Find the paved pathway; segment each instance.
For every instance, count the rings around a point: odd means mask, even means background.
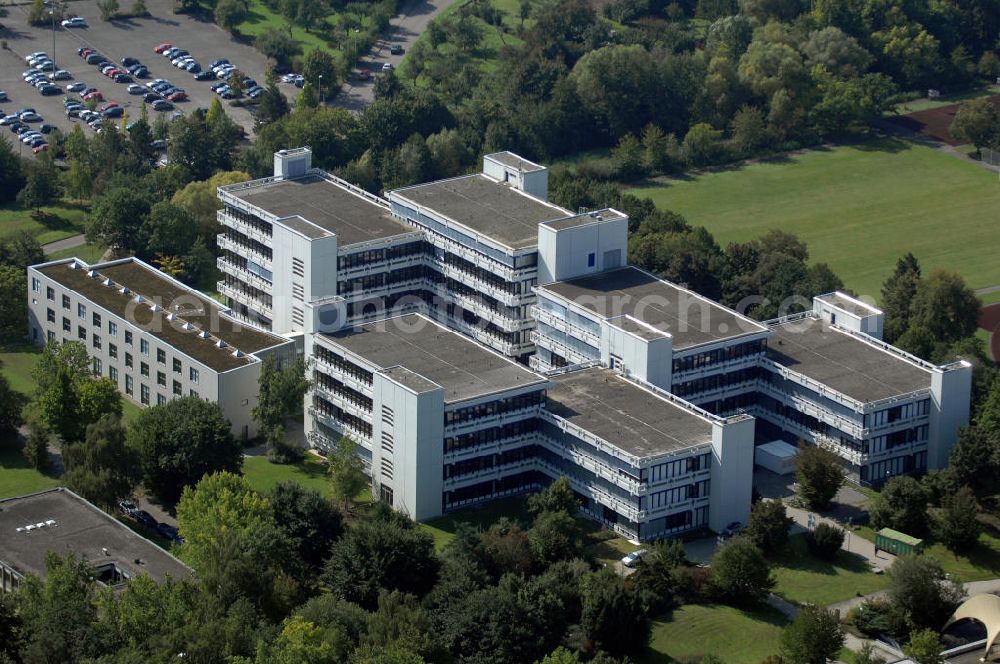
[[[977,295],[984,295],[999,291],[1000,291],[1000,284],[994,285],[975,289],[974,292]]]
[[[48,255],[64,250],[78,247],[86,244],[86,238],[84,234],[81,234],[48,243],[42,246],[43,252]]]
[[[371,51],[360,59],[356,67],[370,72],[374,75],[366,81],[352,76],[331,104],[358,112],[372,102],[375,77],[381,73],[382,65],[386,62],[398,67],[404,55],[390,55],[389,50],[392,44],[400,44],[404,49],[404,53],[415,44],[420,35],[425,31],[432,20],[453,4],[456,0],[409,0],[400,8],[400,12],[390,20],[389,26],[373,45]]]

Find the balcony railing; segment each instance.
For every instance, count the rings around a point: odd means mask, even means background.
[[[550,326],[561,332],[586,343],[591,346],[600,348],[600,335],[589,331],[572,324],[560,317],[536,305],[531,308],[530,313],[536,320]]]
[[[308,412],[315,420],[349,437],[356,442],[364,445],[367,449],[371,450],[371,435],[342,421],[338,420],[331,415],[327,414],[310,405]]]
[[[224,281],[217,281],[217,289],[220,293],[229,297],[264,315],[269,318],[273,317],[273,310],[271,305],[267,304],[262,300],[239,289],[232,286]]]
[[[227,260],[225,256],[221,256],[217,258],[217,266],[219,270],[226,274],[233,276],[250,285],[270,293],[273,288],[273,284],[260,276],[234,263]]]
[[[254,239],[268,246],[272,246],[272,234],[267,233],[256,226],[230,213],[224,208],[217,212],[217,220],[221,225],[233,228],[253,239]]]
[[[230,251],[246,258],[250,258],[264,267],[270,270],[273,266],[272,259],[261,252],[254,249],[248,246],[245,246],[229,239],[224,233],[217,234],[217,242],[219,247]]]
[[[446,463],[451,463],[486,454],[492,453],[496,454],[536,442],[537,434],[533,431],[495,440],[490,442],[452,450],[445,452],[443,458]]]

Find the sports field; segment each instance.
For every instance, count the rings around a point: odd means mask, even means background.
[[[973,288],[1000,284],[1000,231],[997,220],[1000,209],[1000,184],[996,174],[930,148],[894,139],[884,139],[855,145],[816,150],[733,169],[678,179],[663,179],[654,186],[634,189],[631,193],[652,198],[658,206],[683,214],[692,224],[707,226],[720,244],[751,239],[774,227],[796,234],[808,243],[812,260],[828,262],[851,290],[878,299],[880,287],[900,255],[912,250],[926,271],[939,266],[959,271]]]

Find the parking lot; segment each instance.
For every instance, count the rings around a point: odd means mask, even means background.
[[[214,81],[196,81],[191,73],[176,68],[164,57],[152,51],[156,45],[166,42],[185,48],[205,68],[217,58],[227,58],[248,75],[263,85],[267,59],[253,47],[235,42],[227,33],[211,23],[199,21],[189,16],[172,14],[173,0],[146,0],[152,15],[148,18],[102,21],[95,0],[69,2],[68,14],[83,16],[90,26],[86,28],[65,29],[56,24],[54,50],[52,29],[27,25],[28,4],[8,6],[9,14],[1,21],[7,29],[0,31],[0,39],[6,40],[9,49],[0,52],[0,88],[7,92],[10,101],[0,103],[0,108],[7,114],[26,107],[35,108],[45,121],[68,131],[77,120],[66,117],[63,102],[67,96],[79,99],[73,92],[44,97],[20,78],[28,68],[23,56],[38,51],[45,51],[60,69],[71,71],[74,80],[57,82],[64,92],[68,83],[82,81],[99,89],[104,97],[104,103],[113,101],[123,106],[131,119],[138,118],[144,99],[128,94],[126,83],[116,83],[77,56],[77,50],[85,45],[91,47],[118,64],[125,55],[137,58],[150,69],[148,77],[134,81],[142,85],[156,78],[166,79],[187,92],[190,100],[176,103],[175,108],[185,113],[199,107],[208,108],[216,97],[210,88]],[[233,119],[250,132],[254,119],[247,109],[231,107],[227,101],[222,104]],[[280,87],[291,100],[299,91],[292,86],[282,83]],[[150,106],[147,110],[152,121],[156,114]]]

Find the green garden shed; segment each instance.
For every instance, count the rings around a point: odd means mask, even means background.
[[[920,554],[923,550],[923,540],[889,528],[884,528],[877,532],[876,537],[875,544],[878,549],[886,551],[895,555],[912,554]]]

